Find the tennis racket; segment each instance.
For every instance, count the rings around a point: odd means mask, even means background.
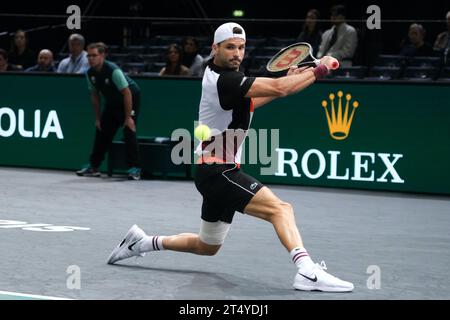
[[[320,64],[320,60],[315,58],[313,55],[313,50],[310,44],[305,42],[300,42],[288,46],[282,49],[272,57],[266,65],[266,69],[270,72],[276,73],[287,70],[293,66],[303,67],[301,66],[311,66],[315,67]],[[337,69],[339,66],[339,62],[336,60],[331,63],[331,69]]]

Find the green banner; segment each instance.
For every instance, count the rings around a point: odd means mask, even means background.
[[[381,84],[340,82],[316,84],[297,95],[278,100],[258,111],[255,115],[254,126],[258,128],[280,128],[280,140],[275,175],[264,176],[263,181],[275,183],[387,190],[396,190],[416,192],[450,193],[450,103],[450,87],[441,85],[399,84],[386,82]],[[246,165],[246,171],[252,174],[258,173],[261,169]]]
[[[257,164],[243,164],[244,170],[265,183],[319,186],[450,194],[450,104],[450,87],[442,84],[357,83],[353,82],[324,82],[315,84],[298,94],[277,100],[255,111],[252,124],[256,134],[247,139],[245,158],[251,160],[251,140],[261,142],[264,135],[262,129],[267,129],[267,135],[278,133],[278,139],[269,139],[273,146],[266,152],[272,162],[268,163],[258,158]],[[64,169],[75,170],[88,161],[94,136],[94,116],[84,76],[0,74],[0,165]],[[184,128],[193,133],[201,91],[201,81],[193,79],[136,78],[142,92],[141,112],[138,124],[138,136],[170,136],[175,129]],[[260,170],[271,167],[266,173]]]

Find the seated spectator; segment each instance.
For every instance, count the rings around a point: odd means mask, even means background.
[[[320,29],[319,30],[319,25],[317,21],[320,17],[319,11],[315,9],[310,9],[307,13],[305,21],[302,31],[297,38],[297,42],[307,42],[312,46],[314,54],[318,52],[322,37],[322,33]]]
[[[53,54],[50,50],[44,49],[42,50],[41,50],[38,56],[37,64],[36,65],[25,70],[27,72],[55,72],[56,70],[53,63]]]
[[[434,50],[440,52],[444,52],[444,51],[449,49],[450,47],[450,11],[446,13],[447,27],[447,31],[443,32],[439,34],[438,35],[434,43]]]
[[[175,75],[183,76],[187,76],[191,75],[189,68],[181,64],[182,58],[182,52],[180,47],[176,44],[170,44],[168,50],[166,57],[166,66],[162,68],[159,74],[160,76]]]
[[[36,57],[35,52],[30,49],[28,45],[28,39],[26,33],[22,30],[17,30],[15,33],[8,57],[9,57],[9,63],[15,65],[19,69],[23,70],[28,68],[34,65],[36,61]]]
[[[62,73],[84,73],[90,68],[87,57],[87,53],[84,49],[85,45],[85,40],[83,36],[79,34],[73,34],[69,37],[68,44],[70,53],[69,57],[64,59],[60,62],[58,67],[57,72]]]
[[[8,63],[8,54],[6,50],[2,49],[0,49],[0,72],[13,71],[18,71],[18,70],[15,66]]]
[[[358,40],[356,29],[346,23],[346,14],[345,6],[341,5],[336,5],[331,8],[331,21],[334,25],[329,29],[324,32],[317,56],[318,59],[326,55],[331,55],[340,61],[341,66],[351,66],[353,57],[356,49]]]
[[[403,56],[411,57],[418,56],[429,56],[433,55],[433,51],[431,45],[425,42],[424,43],[425,34],[426,32],[424,28],[421,24],[414,23],[410,25],[408,36],[408,41],[405,41],[402,49],[399,54]]]
[[[189,68],[190,72],[194,76],[202,77],[204,70],[204,60],[199,53],[199,45],[198,40],[193,37],[188,36],[183,41],[183,55],[182,64]]]

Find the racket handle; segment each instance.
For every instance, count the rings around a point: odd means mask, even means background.
[[[319,66],[321,62],[319,59],[314,59],[313,61],[317,67],[318,66]]]

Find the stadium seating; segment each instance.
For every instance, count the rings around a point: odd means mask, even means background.
[[[375,61],[375,65],[371,67],[363,66],[341,67],[326,78],[343,80],[362,79],[382,81],[391,80],[405,80],[426,81],[448,79],[450,78],[448,67],[441,70],[443,62],[441,57],[410,57],[388,54],[380,54]],[[172,35],[158,35],[150,39],[146,39],[145,44],[134,44],[123,47],[114,44],[108,45],[109,59],[117,63],[131,73],[137,73],[149,75],[157,74],[165,64],[165,56],[169,43],[181,43],[184,36]],[[246,53],[241,67],[248,75],[257,76],[271,76],[266,71],[265,67],[270,58],[282,48],[294,43],[296,39],[272,37],[268,38],[258,37],[254,38],[249,37],[246,43]],[[200,55],[206,58],[211,53],[210,37],[196,37],[200,45]],[[69,54],[65,52],[57,54],[56,61],[66,58]]]
[[[423,67],[433,67],[438,68],[441,63],[441,59],[438,57],[414,57],[407,60],[407,62],[408,66]]]
[[[437,75],[437,69],[432,67],[419,67],[407,66],[405,70],[402,79],[413,80],[428,81],[434,79]]]
[[[332,71],[333,78],[340,79],[361,79],[365,77],[367,72],[367,67],[363,66],[353,66],[351,67],[342,67],[336,70]]]
[[[133,62],[127,62],[129,63],[124,63],[122,66],[123,71],[129,73],[134,74],[138,74],[146,71],[147,69],[148,64],[147,63]]]
[[[395,55],[379,55],[377,61],[376,65],[382,67],[398,67],[402,66],[405,60],[405,56]]]
[[[374,80],[383,80],[381,81],[397,79],[400,75],[401,69],[400,67],[390,66],[392,67],[385,67],[387,66],[381,67],[376,66],[371,68],[370,68],[367,79]]]
[[[450,81],[450,67],[446,67],[442,69],[438,78],[438,80],[443,81]]]

